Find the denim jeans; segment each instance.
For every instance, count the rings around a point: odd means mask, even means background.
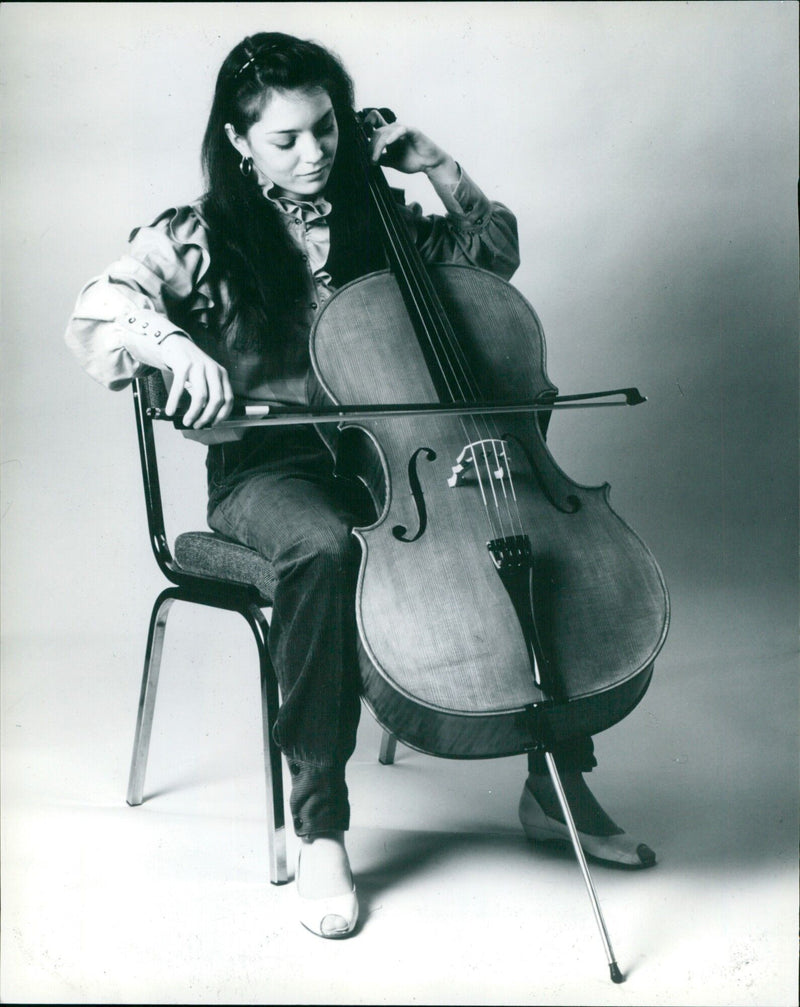
[[[311,427],[294,427],[249,432],[242,441],[212,446],[208,456],[209,497],[208,520],[211,528],[256,550],[272,562],[277,575],[268,645],[280,687],[281,705],[273,733],[288,762],[292,781],[290,804],[295,831],[299,836],[349,828],[349,807],[344,767],[354,748],[360,709],[354,598],[360,551],[350,531],[357,517],[348,484],[334,478],[331,454]]]

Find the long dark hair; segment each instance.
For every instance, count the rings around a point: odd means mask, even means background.
[[[226,122],[241,136],[258,120],[272,89],[322,89],[329,95],[340,131],[337,152],[326,190],[331,202],[341,207],[358,206],[363,202],[354,195],[365,184],[358,166],[352,81],[337,57],[318,44],[280,33],[264,32],[249,36],[232,49],[219,70],[214,98],[201,149],[207,189],[202,205],[208,225],[213,276],[226,281],[231,296],[231,316],[225,320],[225,340],[229,348],[259,350],[281,356],[281,335],[304,292],[304,273],[299,251],[292,244],[277,212],[255,182],[255,173],[246,178],[240,170],[240,157],[226,136]]]

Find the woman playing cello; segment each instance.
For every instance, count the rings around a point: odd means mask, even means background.
[[[235,396],[305,406],[313,392],[307,340],[315,317],[337,287],[385,266],[380,236],[375,233],[356,149],[352,82],[336,57],[319,45],[278,33],[258,33],[237,44],[222,64],[203,144],[206,193],[199,201],[165,211],[149,226],[134,230],[126,254],[82,290],[65,338],[87,373],[113,390],[120,389],[151,367],[172,379],[166,413],[174,414],[183,393],[191,399],[183,424],[208,444],[208,521],[211,528],[262,553],[279,575],[268,642],[283,699],[275,731],[290,770],[292,823],[301,842],[296,880],[302,924],[321,937],[343,937],[355,929],[359,905],[343,837],[351,820],[344,769],[355,745],[360,706],[353,597],[360,556],[352,531],[361,503],[345,481],[334,479],[331,452],[311,425],[222,432],[217,425],[230,415]],[[371,160],[406,173],[425,172],[444,207],[444,215],[424,215],[416,204],[400,209],[426,263],[468,263],[509,279],[519,263],[515,216],[503,205],[489,200],[452,157],[415,128],[385,121],[375,110],[366,117]],[[590,736],[553,748],[585,852],[598,861],[635,868],[655,864],[654,852],[622,831],[595,801],[582,776],[596,765]],[[531,753],[519,811],[525,833],[533,840],[564,840],[568,834],[541,753]]]

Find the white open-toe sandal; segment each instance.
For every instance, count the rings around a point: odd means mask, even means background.
[[[330,939],[344,938],[352,933],[358,920],[359,907],[355,883],[350,892],[335,896],[316,898],[305,897],[300,894],[297,884],[300,874],[301,850],[298,855],[296,881],[300,921],[304,927],[318,936]]]

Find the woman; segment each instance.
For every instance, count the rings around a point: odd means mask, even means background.
[[[351,529],[358,520],[358,500],[333,478],[331,454],[312,427],[261,428],[237,435],[214,428],[231,413],[234,397],[307,404],[314,395],[307,338],[314,317],[337,286],[385,265],[380,238],[371,225],[363,174],[358,168],[351,80],[336,58],[320,46],[278,33],[259,33],[236,45],[221,67],[202,148],[208,191],[199,202],[166,211],[151,226],[134,230],[126,255],[83,289],[65,338],[87,371],[110,389],[120,389],[149,367],[159,368],[172,383],[165,411],[173,416],[185,391],[190,401],[183,423],[208,444],[209,523],[212,528],[263,553],[274,564],[278,577],[268,642],[283,698],[274,733],[290,767],[292,822],[301,842],[296,879],[302,923],[321,937],[342,937],[354,931],[359,907],[343,837],[350,819],[344,766],[354,750],[360,706],[355,649],[354,591],[359,555]],[[470,263],[509,278],[518,266],[516,223],[508,208],[488,200],[450,155],[416,129],[385,120],[374,110],[367,117],[372,159],[406,173],[425,172],[446,209],[446,216],[424,216],[417,205],[402,209],[414,239],[426,261]],[[597,805],[580,775],[594,765],[591,738],[557,755],[587,851],[605,861],[646,867],[655,857],[620,831]],[[563,839],[566,833],[545,766],[534,755],[519,811],[527,834],[534,839]]]

